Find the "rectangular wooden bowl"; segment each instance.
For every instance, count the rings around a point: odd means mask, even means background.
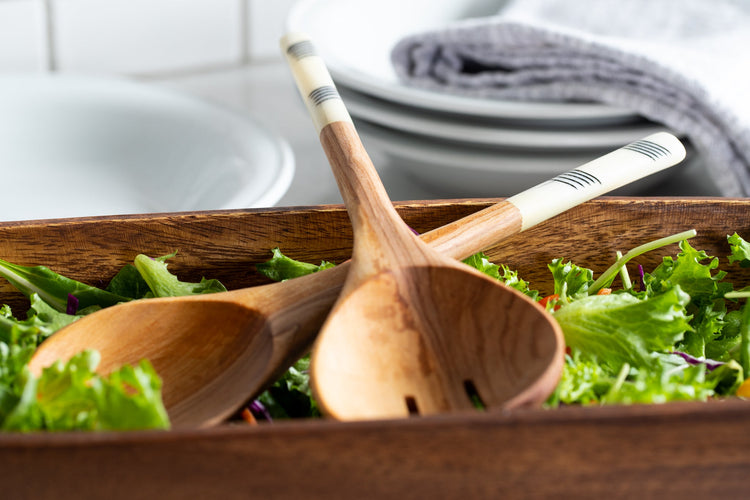
[[[447,498],[554,497],[558,498],[671,497],[715,497],[746,492],[750,465],[750,405],[741,399],[703,403],[523,410],[369,422],[297,421],[255,426],[228,424],[205,430],[171,432],[0,434],[0,486],[3,498],[221,498]],[[26,265],[42,264],[73,278],[94,284],[107,280],[138,253],[157,255],[180,251],[169,267],[184,279],[220,278],[230,289],[264,282],[252,266],[269,258],[271,248],[278,246],[291,257],[314,262],[324,259],[340,262],[349,256],[352,235],[345,211],[339,206],[312,207],[0,223],[0,258]],[[691,244],[716,256],[727,255],[726,236],[736,231],[750,237],[750,200],[604,198],[576,208],[526,232],[505,240],[487,252],[495,261],[507,263],[540,290],[549,291],[547,262],[560,256],[600,272],[613,260],[616,249],[624,251],[652,239],[695,227],[699,233]],[[487,206],[492,200],[451,200],[398,204],[404,220],[421,233]],[[5,282],[0,283],[0,302],[11,304],[17,314],[25,312],[26,301]],[[637,260],[648,270],[660,261],[662,251]]]

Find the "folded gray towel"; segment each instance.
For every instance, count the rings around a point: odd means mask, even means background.
[[[517,0],[509,3],[494,17],[459,21],[445,28],[411,35],[401,40],[392,50],[392,62],[399,77],[408,84],[422,88],[476,97],[507,99],[596,101],[630,109],[687,137],[703,156],[717,186],[725,196],[750,196],[750,55],[750,1],[744,0],[549,0]]]

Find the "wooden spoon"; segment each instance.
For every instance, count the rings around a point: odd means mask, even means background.
[[[397,214],[357,134],[323,61],[303,34],[289,34],[282,41],[290,67],[315,124],[349,214],[355,235],[351,265],[343,290],[316,339],[311,359],[311,379],[316,401],[325,414],[338,419],[373,419],[471,409],[478,405],[491,409],[509,408],[542,403],[556,387],[562,369],[564,342],[561,330],[553,317],[529,297],[435,250],[415,236]]]
[[[31,372],[38,374],[57,359],[66,360],[85,349],[96,349],[103,355],[97,372],[105,374],[126,363],[133,364],[144,358],[151,360],[164,382],[163,397],[174,428],[213,425],[225,419],[284,372],[291,364],[309,349],[343,285],[350,265],[344,263],[332,269],[290,281],[211,295],[143,300],[125,303],[96,312],[59,331],[40,346],[30,363]],[[676,138],[665,134],[647,138],[648,147],[669,151],[655,160],[630,150],[617,150],[558,178],[588,176],[599,178],[599,182],[568,185],[552,180],[446,226],[421,236],[434,248],[453,258],[464,258],[501,240],[578,204],[681,161],[685,151]],[[542,198],[553,202],[538,203]]]

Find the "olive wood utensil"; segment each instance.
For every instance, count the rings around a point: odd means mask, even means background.
[[[281,42],[300,92],[307,105],[340,190],[353,227],[354,237],[351,265],[343,289],[317,337],[312,351],[311,380],[317,403],[325,414],[338,419],[373,419],[471,409],[477,405],[496,410],[542,403],[556,387],[562,369],[564,344],[563,334],[553,317],[529,297],[432,248],[414,234],[397,214],[368,156],[322,59],[304,34],[289,34]],[[572,179],[584,184],[595,181],[582,173]],[[549,201],[536,195],[526,203],[545,205]]]
[[[98,372],[105,374],[125,363],[134,364],[144,358],[150,359],[164,382],[163,395],[174,428],[206,426],[221,422],[278,377],[311,346],[347,275],[349,264],[344,262],[337,267],[293,280],[213,295],[142,300],[125,303],[96,312],[59,331],[40,346],[29,365],[35,374],[58,359],[65,360],[85,349],[96,349],[103,355]],[[558,177],[591,176],[599,181],[565,184],[551,179],[528,191],[542,194],[522,193],[422,236],[433,248],[455,258],[464,258],[518,232],[576,205],[679,162],[685,154],[677,138],[665,134],[638,141],[652,149],[669,151],[653,159],[632,150],[618,150]]]

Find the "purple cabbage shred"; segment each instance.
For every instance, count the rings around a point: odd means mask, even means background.
[[[704,364],[710,372],[726,363],[709,359],[699,358],[695,357],[689,354],[679,351],[672,351],[671,353],[679,356],[683,358],[689,365],[695,365]]]
[[[67,299],[66,314],[73,315],[77,313],[79,305],[79,299],[73,295],[69,293]]]
[[[639,282],[639,287],[641,292],[645,290],[645,283],[644,279],[645,273],[642,265],[638,264]]]
[[[249,411],[252,413],[256,420],[260,419],[272,422],[273,420],[269,412],[263,404],[258,400],[253,400],[248,406]]]

